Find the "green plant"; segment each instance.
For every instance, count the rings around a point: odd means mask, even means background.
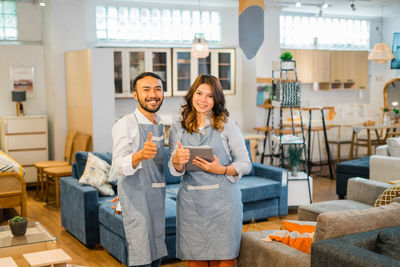
[[[15,216],[9,220],[9,222],[14,223],[22,223],[26,222],[27,219],[24,217],[19,216]]]
[[[288,157],[288,162],[290,167],[294,167],[298,166],[303,150],[304,149],[300,146],[293,145],[289,145],[288,152],[289,156]]]
[[[396,114],[400,114],[399,113],[400,110],[398,108],[393,108],[393,112]]]
[[[389,108],[385,108],[384,107],[383,112],[389,112],[391,110]]]
[[[288,52],[283,52],[280,57],[281,60],[292,60],[293,56],[292,53],[287,51]]]

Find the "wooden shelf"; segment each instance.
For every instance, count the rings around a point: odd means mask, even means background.
[[[191,78],[189,77],[178,77],[178,80],[188,80]]]
[[[229,66],[232,64],[228,63],[220,63],[217,65],[222,66]]]
[[[164,63],[153,63],[153,66],[166,66],[166,64]]]

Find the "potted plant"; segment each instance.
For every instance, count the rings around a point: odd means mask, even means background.
[[[24,217],[18,216],[16,216],[12,218],[8,220],[8,221],[11,231],[14,236],[21,236],[25,235],[27,228],[28,223],[28,219]]]
[[[299,162],[300,162],[301,155],[303,151],[303,148],[300,146],[293,145],[289,145],[288,152],[289,156],[288,157],[289,168],[290,166],[292,176],[297,176]]]
[[[393,108],[394,115],[395,119],[395,123],[399,123],[400,113],[400,112],[399,108]]]
[[[281,60],[284,61],[288,61],[292,60],[293,56],[292,53],[287,51],[288,52],[283,52],[280,57]]]

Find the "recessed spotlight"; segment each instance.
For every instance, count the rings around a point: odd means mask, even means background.
[[[323,10],[324,9],[328,8],[328,5],[326,0],[324,0],[324,2],[322,6]]]
[[[300,0],[298,0],[296,3],[296,7],[299,8],[303,5],[302,4]]]
[[[351,9],[354,11],[356,11],[355,1],[352,1],[350,5]]]

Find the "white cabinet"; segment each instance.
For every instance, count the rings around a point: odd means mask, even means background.
[[[167,48],[114,48],[114,76],[115,98],[125,98],[133,97],[132,92],[134,91],[133,84],[134,79],[142,72],[153,72],[161,77],[165,96],[172,96],[171,69],[171,49]]]
[[[225,94],[234,94],[235,82],[235,49],[210,49],[210,53],[208,57],[204,58],[195,58],[191,57],[190,48],[173,48],[173,96],[183,96],[199,74],[210,74],[219,78],[220,80]]]
[[[26,183],[36,182],[36,170],[33,164],[38,161],[48,161],[48,139],[47,116],[9,116],[7,117],[1,117],[1,149],[23,166],[26,172],[25,175],[25,179]]]

